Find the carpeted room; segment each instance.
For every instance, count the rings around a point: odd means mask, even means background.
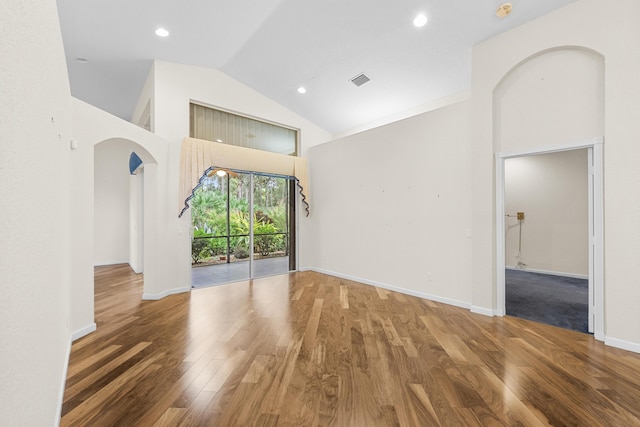
[[[588,153],[586,149],[580,149],[539,155],[510,158],[505,161],[505,263],[506,313],[510,315],[582,332],[592,332],[589,326],[588,315],[590,258],[588,233],[589,225]]]

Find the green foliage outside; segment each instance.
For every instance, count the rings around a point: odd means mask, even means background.
[[[207,243],[205,239],[192,239],[192,257],[193,263],[198,263],[204,258],[209,258],[210,254],[207,247]]]
[[[231,178],[227,189],[227,178],[214,176],[206,180],[201,188],[196,191],[191,203],[192,225],[193,223],[192,258],[194,263],[198,263],[208,258],[226,254],[227,248],[227,191],[229,195],[229,220],[228,229],[230,237],[229,241],[231,253],[238,259],[248,258],[249,235],[249,208],[248,204],[249,194],[249,175],[240,174],[238,178]],[[287,252],[286,234],[272,234],[274,233],[285,233],[287,229],[288,197],[288,183],[287,179],[262,176],[254,176],[254,252],[263,256],[268,256],[274,252]]]

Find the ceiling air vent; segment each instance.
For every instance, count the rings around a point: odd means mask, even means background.
[[[350,79],[351,82],[358,87],[359,87],[366,83],[370,81],[371,79],[363,73],[360,74]]]

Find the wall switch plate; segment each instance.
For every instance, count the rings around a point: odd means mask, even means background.
[[[523,220],[525,219],[524,214],[524,212],[517,212],[517,219],[519,220]]]

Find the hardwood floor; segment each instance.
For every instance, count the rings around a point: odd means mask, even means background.
[[[640,355],[604,346],[588,335],[509,317],[492,319],[461,309],[312,272],[305,272],[198,290],[157,301],[141,301],[142,279],[125,265],[96,268],[96,332],[73,343],[61,420],[63,426],[378,426],[534,426],[538,425],[617,426],[640,426]]]

